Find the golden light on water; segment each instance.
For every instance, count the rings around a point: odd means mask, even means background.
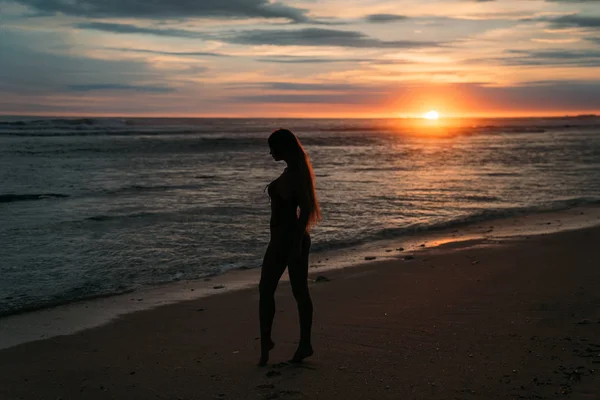
[[[438,120],[440,116],[438,112],[434,110],[433,110],[426,112],[422,117],[428,120]]]

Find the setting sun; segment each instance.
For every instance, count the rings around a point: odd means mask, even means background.
[[[439,119],[439,114],[437,111],[433,110],[429,111],[423,115],[423,118],[430,120],[435,120]]]

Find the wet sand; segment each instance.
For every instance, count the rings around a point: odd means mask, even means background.
[[[183,281],[139,289],[134,292],[79,301],[61,306],[0,318],[0,350],[23,343],[69,334],[103,325],[127,314],[187,300],[191,300],[247,288],[255,288],[260,275],[260,268],[232,270],[206,279],[192,281]],[[351,268],[370,262],[379,262],[383,260],[395,260],[403,255],[396,250],[401,247],[404,252],[422,253],[438,246],[465,246],[478,243],[498,244],[517,238],[582,229],[600,225],[600,206],[587,205],[564,210],[558,210],[500,218],[438,230],[417,232],[397,238],[366,243],[349,248],[320,252],[311,254],[311,271],[325,272],[342,268]],[[285,273],[282,280],[288,279]]]
[[[296,309],[288,283],[281,283],[277,296],[278,308],[274,331],[275,346],[268,368],[255,367],[258,356],[257,290],[251,288],[168,305],[123,316],[108,324],[71,335],[26,343],[0,351],[0,399],[327,399],[334,398],[357,399],[600,399],[600,227],[502,241],[481,239],[449,244],[419,252],[397,252],[387,260],[339,270],[311,269],[311,278],[326,276],[310,285],[315,305],[314,346],[317,354],[300,366],[285,363],[295,349],[298,334]]]

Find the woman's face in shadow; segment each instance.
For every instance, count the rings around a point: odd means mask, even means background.
[[[270,153],[274,160],[276,161],[280,161],[283,159],[282,154],[281,155],[277,148],[270,146]]]

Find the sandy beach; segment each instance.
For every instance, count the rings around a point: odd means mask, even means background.
[[[600,268],[600,256],[596,248],[600,240],[600,227],[492,241],[483,239],[455,242],[418,252],[398,252],[393,258],[350,268],[324,271],[311,269],[311,289],[315,307],[314,343],[316,354],[300,366],[284,362],[293,354],[298,334],[296,308],[287,282],[282,282],[278,291],[274,337],[276,344],[269,367],[258,368],[257,292],[254,287],[128,314],[102,326],[72,334],[18,345],[0,351],[0,399],[302,399],[325,398],[372,399],[600,399]]]
[[[368,0],[0,0],[0,400],[600,400],[600,0]]]

